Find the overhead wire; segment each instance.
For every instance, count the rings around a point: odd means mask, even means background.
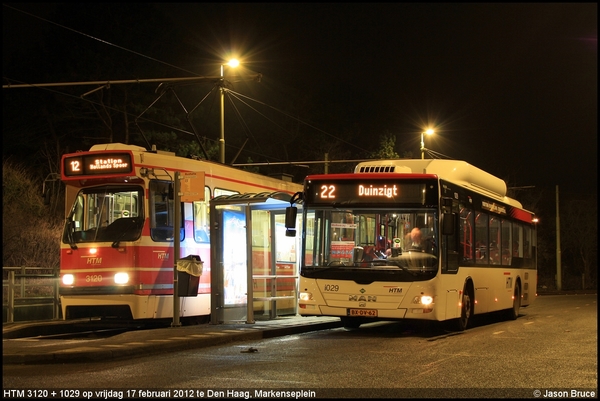
[[[437,152],[427,148],[423,149],[433,158],[444,159],[453,159],[452,157],[445,155],[439,152]]]
[[[201,78],[199,74],[161,60],[113,43],[66,26],[11,6],[3,4],[3,6],[37,19],[99,42],[150,60],[173,68],[182,71],[195,75]],[[290,118],[332,138],[360,150],[363,150],[356,145],[314,126],[270,105],[265,103],[233,91],[229,89],[236,98],[241,101],[241,97],[254,101],[262,105],[270,108]],[[144,118],[144,121],[152,122],[158,125],[179,131],[187,134],[194,135],[194,133]],[[281,129],[285,129],[261,113],[255,108],[250,106],[247,102],[242,102],[253,110],[261,115]],[[84,99],[87,101],[98,106],[107,107],[89,99]],[[36,84],[21,83],[25,85],[36,87]],[[73,96],[57,91],[52,92],[69,96]],[[13,82],[20,82],[16,80],[3,77]],[[258,155],[269,158],[268,156],[253,152]],[[60,86],[65,84],[57,83],[52,85]],[[208,138],[205,139],[215,142],[219,141]],[[108,107],[108,109],[117,110],[113,108]],[[93,91],[86,93],[87,95]],[[83,84],[90,84],[88,83],[80,83]]]

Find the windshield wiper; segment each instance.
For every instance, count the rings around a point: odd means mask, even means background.
[[[117,222],[126,221],[131,223],[133,224],[128,227],[126,227],[118,238],[113,242],[111,246],[112,248],[116,248],[118,247],[121,240],[128,234],[134,231],[133,230],[133,229],[137,229],[136,230],[140,228],[140,222],[144,223],[142,222],[144,221],[139,218],[124,218],[126,219],[122,219],[115,221]]]
[[[75,250],[78,249],[77,245],[75,244],[74,235],[74,224],[73,220],[69,217],[65,220],[67,220],[67,236],[71,249]]]

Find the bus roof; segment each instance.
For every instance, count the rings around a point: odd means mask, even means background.
[[[377,160],[361,162],[355,168],[354,173],[388,173],[411,174],[434,174],[439,178],[471,189],[479,193],[482,193],[508,203],[522,207],[519,202],[506,196],[507,192],[507,187],[505,181],[464,161],[458,160],[436,159],[395,159],[391,160]]]

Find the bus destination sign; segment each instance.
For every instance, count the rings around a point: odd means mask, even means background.
[[[307,183],[306,190],[307,202],[312,203],[323,203],[330,204],[338,202],[351,203],[387,203],[398,202],[423,204],[425,200],[425,185],[421,182],[401,182],[397,180],[320,180]]]
[[[94,177],[108,175],[124,175],[133,174],[134,170],[131,152],[103,153],[105,152],[96,154],[66,155],[63,160],[63,171],[65,177]]]

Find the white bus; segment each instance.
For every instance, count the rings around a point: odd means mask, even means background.
[[[363,323],[376,320],[416,319],[448,322],[453,329],[462,330],[467,328],[473,315],[504,310],[509,318],[517,319],[520,308],[528,305],[535,299],[537,282],[536,251],[536,229],[533,213],[524,209],[519,202],[506,196],[507,187],[504,181],[463,161],[435,160],[385,160],[359,163],[352,174],[313,175],[306,177],[302,194],[302,255],[299,286],[299,314],[308,316],[323,315],[340,317],[345,327],[356,328]]]

